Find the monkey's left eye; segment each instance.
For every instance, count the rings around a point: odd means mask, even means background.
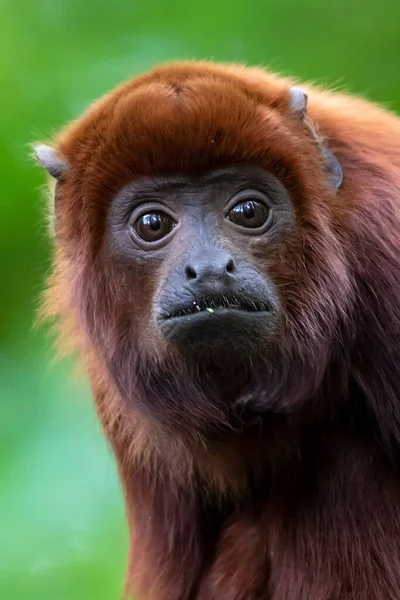
[[[227,217],[231,222],[242,227],[254,229],[263,227],[268,220],[269,214],[269,210],[265,204],[257,199],[249,199],[235,205],[228,214]]]
[[[133,224],[133,228],[141,240],[149,243],[156,242],[160,240],[170,233],[176,224],[173,218],[169,215],[161,211],[159,212],[149,212],[139,217]]]

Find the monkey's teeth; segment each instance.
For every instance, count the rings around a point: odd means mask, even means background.
[[[192,315],[198,312],[206,312],[213,314],[220,309],[224,309],[240,311],[255,312],[265,310],[265,306],[262,304],[257,304],[252,301],[248,301],[241,303],[234,297],[228,297],[224,296],[223,298],[214,300],[210,299],[208,301],[208,306],[202,301],[198,302],[196,301],[192,301],[191,306],[168,315],[167,318],[187,316]]]

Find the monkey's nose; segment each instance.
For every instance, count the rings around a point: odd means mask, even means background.
[[[196,284],[229,281],[233,278],[236,270],[236,265],[231,255],[224,251],[214,251],[214,252],[190,261],[185,267],[185,275],[187,280],[191,282],[196,282]]]

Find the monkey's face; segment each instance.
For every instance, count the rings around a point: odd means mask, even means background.
[[[238,358],[251,354],[266,353],[277,333],[280,311],[279,295],[268,270],[271,258],[293,226],[294,210],[288,192],[275,176],[258,167],[238,166],[205,172],[198,176],[142,178],[124,187],[115,199],[110,212],[108,234],[113,258],[123,264],[132,277],[132,286],[151,294],[146,303],[149,308],[141,317],[149,322],[141,326],[145,332],[153,331],[156,339],[191,355]]]
[[[268,76],[235,68],[185,65],[176,68],[168,66],[120,87],[68,128],[56,149],[45,146],[38,147],[39,160],[56,179],[55,220],[58,278],[57,311],[76,324],[107,366],[122,398],[162,420],[188,429],[228,420],[226,409],[240,398],[263,409],[310,396],[322,380],[345,318],[351,292],[340,222],[345,214],[337,191],[343,181],[340,165],[306,119],[307,96],[301,91]]]

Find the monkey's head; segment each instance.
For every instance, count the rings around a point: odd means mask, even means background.
[[[233,67],[186,63],[162,67],[126,83],[97,103],[61,134],[54,147],[38,146],[36,151],[39,161],[56,180],[54,199],[54,229],[57,255],[52,297],[54,308],[84,333],[83,352],[87,345],[101,357],[122,400],[161,422],[189,429],[232,423],[233,416],[244,409],[255,412],[279,409],[309,396],[318,388],[331,362],[338,331],[343,327],[350,287],[340,230],[338,189],[343,181],[340,164],[307,117],[307,94],[285,81],[258,71]]]

